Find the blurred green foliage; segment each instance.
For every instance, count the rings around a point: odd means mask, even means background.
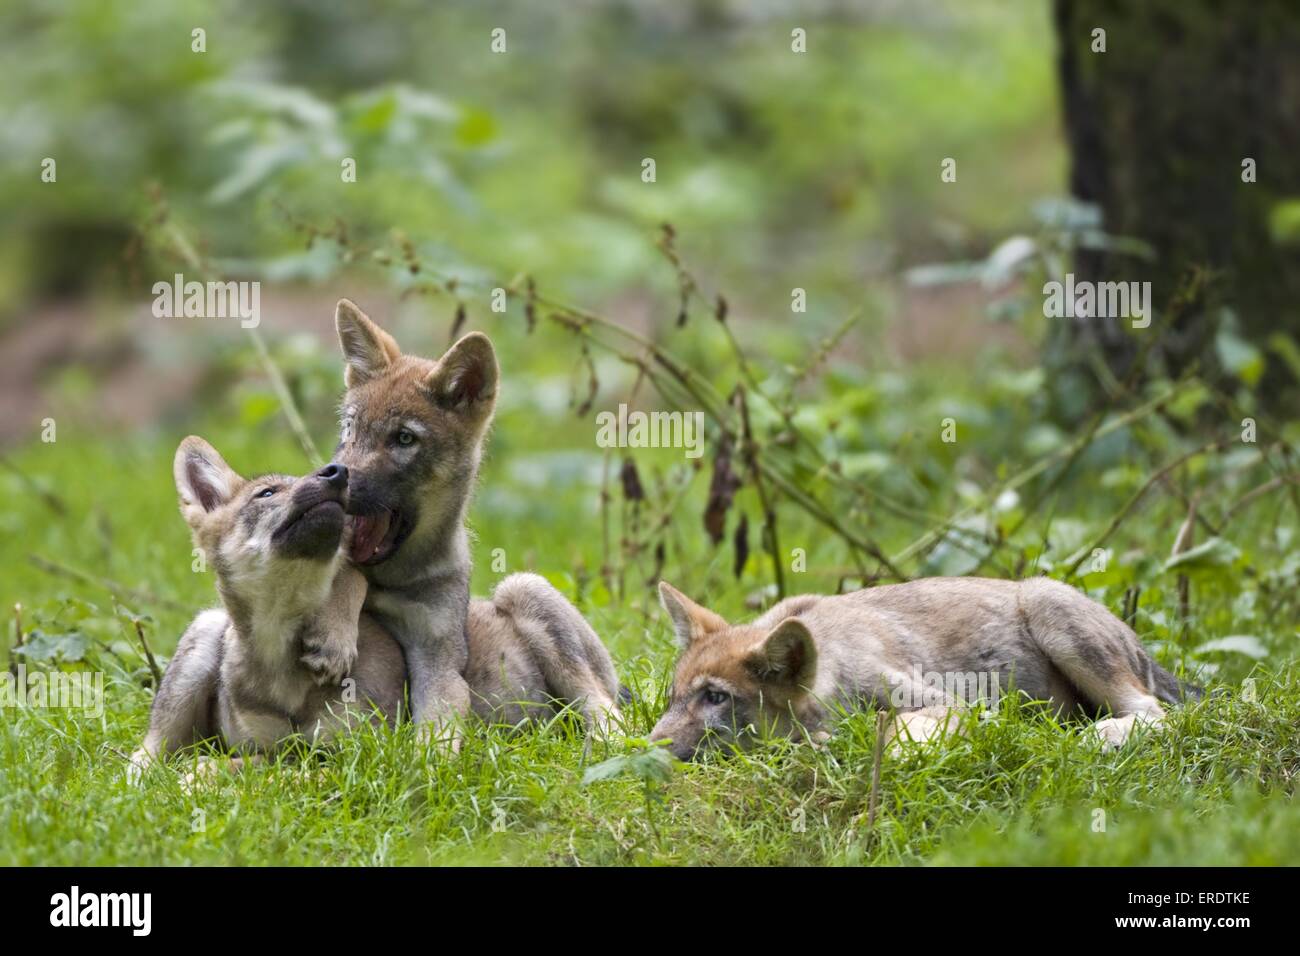
[[[320,784],[349,793],[323,814],[293,812],[293,842],[272,813],[248,813],[219,843],[157,833],[159,790],[123,798],[90,753],[130,746],[144,724],[148,673],[135,626],[164,658],[195,609],[216,602],[210,574],[195,573],[168,466],[180,437],[199,432],[245,473],[306,468],[248,337],[219,324],[139,337],[128,316],[177,265],[152,243],[123,258],[135,230],[165,210],[215,270],[280,288],[388,290],[399,302],[379,319],[410,352],[439,354],[462,298],[469,323],[492,334],[505,376],[473,518],[475,594],[491,591],[494,550],[504,548],[507,571],[538,569],[575,599],[614,653],[622,676],[641,689],[634,730],[649,730],[674,653],[651,586],[660,575],[734,619],[772,599],[773,566],[758,537],[762,506],[752,483],[739,490],[717,548],[701,533],[709,465],[672,452],[632,454],[648,490],[645,521],[664,508],[662,565],[650,548],[629,555],[609,587],[600,506],[604,459],[590,415],[577,417],[588,369],[579,341],[545,314],[530,333],[518,293],[504,315],[488,311],[485,284],[531,274],[547,294],[604,312],[669,346],[725,396],[742,381],[729,334],[746,350],[758,388],[791,398],[788,408],[753,402],[754,433],[778,457],[788,422],[808,438],[807,455],[787,459],[801,490],[830,499],[912,574],[1066,574],[1161,467],[1252,414],[1263,346],[1243,340],[1227,311],[1215,347],[1227,378],[1174,384],[1155,376],[1098,419],[1104,434],[1061,471],[1075,438],[1052,417],[1052,397],[1072,390],[1028,356],[1052,332],[1033,296],[1081,248],[1147,249],[1104,232],[1095,211],[1064,200],[1048,5],[977,0],[768,5],[715,1],[575,3],[576,17],[538,3],[303,0],[118,4],[35,0],[0,9],[0,42],[9,78],[0,97],[0,332],[57,295],[80,294],[87,337],[118,321],[128,332],[96,362],[62,359],[40,383],[63,406],[56,443],[26,442],[0,458],[0,609],[21,603],[30,663],[106,669],[115,687],[103,726],[32,713],[0,730],[0,782],[33,780],[0,818],[8,860],[69,859],[93,814],[60,814],[46,796],[72,779],[75,801],[118,807],[95,859],[134,845],[158,861],[565,859],[570,852],[598,862],[1065,861],[1197,860],[1197,848],[1170,834],[1238,800],[1260,823],[1220,819],[1208,860],[1272,860],[1295,850],[1274,840],[1295,814],[1268,795],[1291,788],[1299,583],[1294,486],[1261,487],[1293,467],[1298,423],[1260,421],[1260,440],[1194,458],[1138,502],[1074,582],[1117,612],[1133,595],[1135,628],[1163,663],[1229,683],[1259,672],[1274,703],[1217,699],[1179,723],[1175,747],[1108,764],[1054,726],[1018,717],[984,732],[951,760],[903,762],[889,771],[881,839],[871,844],[852,821],[872,746],[869,716],[851,719],[829,753],[779,752],[677,778],[653,756],[616,753],[580,788],[580,743],[548,732],[521,747],[482,735],[463,764],[423,767],[402,735],[357,742],[367,761]],[[262,331],[320,450],[333,447],[341,364],[333,344],[273,315]],[[805,550],[807,573],[789,573],[791,591],[831,592],[865,577],[844,542],[785,501],[778,505],[783,552]],[[119,364],[141,385],[178,367],[197,371],[185,401],[158,401],[132,429],[103,429],[104,379]],[[731,303],[725,327],[696,300],[685,328],[675,327],[680,281],[654,242],[666,220],[691,271]],[[1095,798],[1133,809],[1106,850],[1087,843],[1072,805]],[[635,373],[615,357],[593,351],[597,409],[625,400]],[[593,822],[622,815],[665,830],[639,847]],[[841,319],[863,305],[862,319],[809,375],[804,364]],[[938,350],[974,323],[968,353],[902,358],[907,334]],[[324,805],[308,784],[275,791],[258,806]],[[794,838],[788,816],[796,804],[840,821]],[[1210,527],[1173,555],[1192,499]],[[488,827],[499,798],[520,829],[498,846]],[[1125,423],[1120,410],[1173,390],[1159,412]],[[732,536],[743,514],[755,529],[737,574]],[[610,505],[614,548],[629,527],[615,480]],[[1300,369],[1296,344],[1280,334],[1266,348]],[[939,181],[943,158],[959,157],[957,184]],[[1178,803],[1173,824],[1149,816],[1155,803]],[[791,316],[794,287],[808,290],[809,313]],[[790,52],[792,28],[808,30],[808,54]],[[1280,206],[1274,229],[1289,236],[1295,210]],[[42,158],[58,159],[57,183],[40,182]],[[1266,796],[1234,789],[1254,769]],[[1020,484],[1010,482],[1052,455],[1054,464]],[[495,27],[506,29],[507,53],[488,48]],[[657,182],[640,181],[643,158],[656,159]],[[356,160],[357,182],[341,180],[343,159]],[[206,29],[206,53],[190,50],[197,27]]]
[[[829,8],[799,3],[782,12],[711,0],[674,4],[642,0],[584,5],[580,16],[558,17],[540,5],[519,3],[437,4],[387,0],[362,6],[334,0],[266,5],[243,0],[133,4],[37,0],[0,12],[0,41],[11,79],[0,94],[0,205],[17,213],[3,233],[4,295],[47,292],[32,264],[71,253],[58,239],[93,225],[129,227],[142,215],[146,185],[157,182],[177,212],[198,222],[214,249],[256,273],[275,261],[277,277],[316,275],[279,209],[313,220],[342,219],[359,232],[400,228],[443,265],[539,274],[559,289],[589,298],[670,285],[645,237],[662,220],[675,222],[701,266],[760,315],[781,316],[794,286],[810,289],[812,325],[860,302],[863,282],[908,263],[938,259],[1010,229],[1025,216],[1027,197],[1060,191],[1063,153],[1054,131],[1049,25],[1044,5],[944,0],[915,11],[869,0]],[[980,188],[947,189],[938,179],[939,162],[960,155],[960,177]],[[659,181],[649,187],[638,178],[643,157],[656,158]],[[790,32],[797,25],[808,32],[808,54],[792,54]],[[40,161],[58,161],[58,186],[39,181]],[[343,157],[357,160],[357,183],[340,182]],[[490,32],[506,29],[507,53],[489,52]],[[206,53],[191,52],[191,29],[206,29]],[[96,247],[100,267],[111,251]]]

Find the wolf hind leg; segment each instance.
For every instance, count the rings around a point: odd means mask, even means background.
[[[494,591],[492,601],[496,609],[512,621],[517,637],[542,674],[551,696],[560,701],[577,705],[591,731],[600,736],[609,736],[621,720],[618,704],[619,682],[609,652],[581,613],[542,576],[529,573],[516,573],[501,581]]]
[[[152,703],[148,728],[141,746],[131,755],[127,770],[127,781],[134,785],[139,783],[144,772],[158,759],[220,732],[212,723],[213,704],[218,691],[224,633],[230,620],[223,610],[209,610],[199,614],[183,634],[165,671]]]
[[[1037,644],[1050,660],[1092,706],[1113,715],[1093,725],[1097,736],[1107,748],[1123,745],[1138,725],[1159,727],[1166,716],[1161,701],[1166,684],[1175,679],[1152,661],[1133,631],[1107,609],[1062,583],[1041,578],[1023,582],[1020,603],[1021,619]]]
[[[1154,715],[1138,712],[1119,717],[1113,717],[1100,720],[1091,725],[1090,732],[1104,750],[1116,749],[1125,745],[1136,730],[1143,728],[1155,729],[1163,724],[1163,715]]]
[[[200,757],[196,763],[195,768],[184,776],[181,781],[181,790],[187,794],[192,795],[203,786],[219,782],[224,771],[232,778],[243,773],[246,769],[263,766],[268,762],[265,755],[258,753],[234,756],[226,760],[205,756]]]

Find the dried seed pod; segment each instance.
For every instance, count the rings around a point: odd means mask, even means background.
[[[725,535],[726,517],[736,492],[742,484],[741,479],[736,475],[731,466],[732,438],[724,432],[718,444],[704,517],[704,525],[714,545],[719,544]]]
[[[654,568],[650,576],[647,580],[646,584],[651,587],[655,586],[662,577],[666,556],[664,543],[661,539],[656,545],[654,551]]]
[[[644,490],[634,460],[630,457],[626,457],[623,463],[620,475],[625,501],[639,502],[645,499]]]
[[[741,578],[749,553],[748,530],[748,522],[747,515],[743,513],[733,536],[734,561],[733,566],[733,572],[736,579]]]
[[[524,307],[524,313],[527,332],[530,333],[534,330],[536,323],[536,290],[534,280],[529,276],[526,281],[526,295]]]
[[[590,412],[599,390],[599,382],[595,365],[588,346],[583,342],[579,364],[579,369],[586,372],[586,394],[579,400],[577,375],[574,376],[570,401],[570,407],[575,408],[575,416],[582,419]]]
[[[466,308],[463,302],[458,302],[449,336],[449,342],[454,343],[458,338],[467,318]]]

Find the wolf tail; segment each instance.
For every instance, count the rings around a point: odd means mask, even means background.
[[[1205,694],[1204,688],[1197,684],[1181,680],[1173,674],[1156,663],[1143,651],[1147,671],[1147,683],[1152,693],[1163,703],[1174,704],[1201,700]]]

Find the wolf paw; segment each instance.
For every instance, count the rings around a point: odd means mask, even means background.
[[[930,741],[963,733],[959,715],[953,710],[943,707],[932,707],[900,713],[886,732],[886,746],[889,753],[895,756],[901,755],[911,746],[925,744]]]
[[[458,728],[452,724],[433,721],[419,723],[416,733],[416,738],[421,746],[432,747],[445,756],[454,756],[459,754],[462,742],[462,737]]]
[[[129,786],[136,787],[141,784],[145,773],[154,760],[153,755],[144,748],[139,748],[130,756],[126,770],[126,781]]]
[[[187,773],[181,778],[180,785],[182,792],[188,795],[192,795],[203,786],[208,785],[217,780],[221,771],[221,764],[213,758],[204,756],[199,758],[195,765],[195,769]]]
[[[193,771],[186,774],[181,780],[180,785],[183,792],[191,795],[199,790],[240,774],[250,767],[261,765],[264,761],[263,755],[258,754],[247,756],[234,756],[226,760],[205,756],[199,757]]]
[[[303,637],[303,652],[298,660],[308,669],[317,684],[321,686],[339,685],[349,674],[358,656],[355,630],[348,641],[346,636],[312,631]]]
[[[1157,718],[1140,713],[1134,713],[1119,717],[1105,718],[1094,723],[1091,729],[1103,751],[1115,750],[1125,745],[1137,729],[1158,727],[1161,723]]]

